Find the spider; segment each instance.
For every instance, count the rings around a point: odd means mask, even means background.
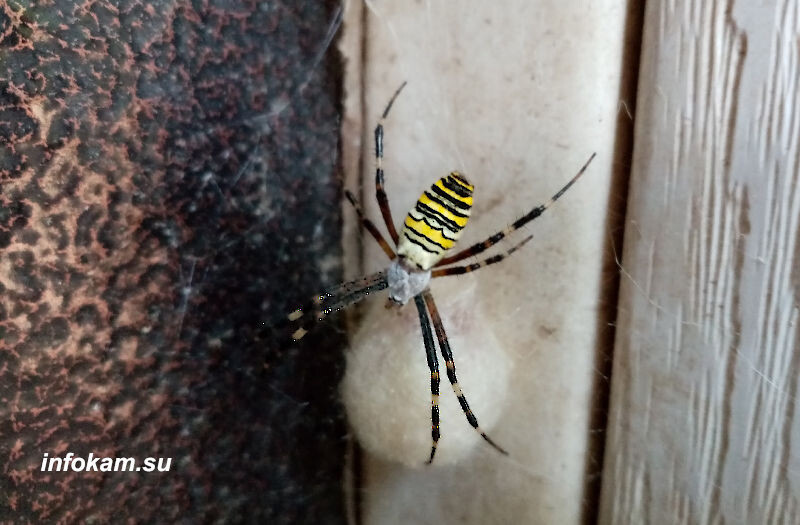
[[[502,261],[529,241],[533,236],[528,236],[506,251],[471,264],[448,266],[483,252],[539,216],[571,187],[585,171],[596,154],[592,155],[575,176],[545,203],[536,207],[504,229],[484,240],[451,255],[447,255],[459,238],[468,220],[473,202],[474,187],[461,173],[454,171],[437,181],[422,195],[406,217],[401,232],[396,231],[384,186],[383,155],[384,123],[395,101],[405,86],[405,81],[390,98],[374,131],[376,166],[375,180],[376,198],[387,230],[395,246],[396,252],[370,219],[366,217],[355,196],[349,191],[345,192],[361,223],[383,250],[391,262],[387,269],[359,279],[341,284],[315,297],[308,304],[288,314],[288,321],[296,325],[291,337],[296,341],[305,335],[313,322],[363,299],[372,292],[389,289],[388,307],[401,307],[413,299],[418,312],[427,361],[431,376],[431,430],[432,444],[428,464],[433,461],[440,437],[438,404],[440,380],[438,360],[433,336],[435,332],[451,386],[469,423],[489,445],[504,455],[509,454],[481,429],[458,382],[453,355],[442,321],[428,285],[431,278],[465,274]]]

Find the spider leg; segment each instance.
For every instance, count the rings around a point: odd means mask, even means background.
[[[403,82],[391,98],[388,103],[374,131],[376,166],[375,184],[376,190],[376,199],[379,205],[384,222],[392,240],[397,245],[399,237],[392,218],[390,207],[386,193],[384,189],[384,174],[382,166],[383,154],[383,122],[387,117],[392,106],[395,100],[407,83]]]
[[[335,287],[315,296],[303,306],[290,313],[286,318],[292,329],[292,338],[295,342],[305,336],[315,322],[323,320],[327,315],[358,302],[371,293],[385,289],[388,285],[385,272],[381,271],[371,275],[355,280],[339,284]]]
[[[418,311],[426,353],[427,360],[431,375],[431,417],[432,425],[431,429],[432,441],[430,456],[427,462],[428,464],[432,463],[437,447],[440,435],[439,422],[439,408],[438,404],[439,394],[440,377],[438,369],[438,360],[430,324],[424,301],[421,294],[417,294],[414,299]]]
[[[534,208],[528,213],[514,222],[511,226],[494,234],[485,240],[469,247],[439,261],[435,266],[442,266],[454,263],[478,254],[484,251],[498,242],[513,232],[522,227],[539,216],[569,189],[583,174],[597,153],[593,153],[588,160],[574,177],[545,203]]]
[[[442,355],[445,360],[447,375],[464,413],[469,423],[481,436],[486,441],[493,447],[504,455],[508,455],[508,452],[495,443],[479,426],[477,419],[471,410],[464,394],[458,383],[455,368],[453,357],[440,315],[434,301],[429,289],[426,289],[422,294],[428,309],[437,337]]]
[[[390,260],[393,260],[396,256],[393,250],[372,221],[366,217],[355,196],[349,190],[345,190],[346,197],[355,209],[361,223],[378,243]]]
[[[471,272],[483,267],[500,262],[531,240],[533,236],[531,235],[526,238],[522,241],[514,246],[506,252],[492,256],[473,264],[466,265],[433,270],[430,277],[434,278],[452,275],[458,275]]]

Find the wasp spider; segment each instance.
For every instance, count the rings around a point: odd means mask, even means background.
[[[384,222],[396,251],[386,240],[371,220],[367,218],[353,194],[347,190],[346,196],[357,212],[359,219],[391,261],[388,269],[338,286],[312,299],[309,304],[292,312],[287,319],[295,325],[292,337],[296,341],[305,335],[313,322],[362,299],[373,292],[389,288],[389,305],[401,306],[413,299],[418,312],[428,365],[431,375],[431,396],[432,444],[428,464],[434,459],[440,435],[438,398],[440,381],[438,360],[431,328],[431,321],[445,362],[447,377],[469,423],[487,443],[503,454],[508,453],[495,443],[480,427],[457,380],[453,356],[442,321],[428,286],[430,279],[467,273],[501,261],[530,240],[530,235],[506,251],[471,264],[444,267],[481,253],[539,216],[563,194],[582,175],[593,158],[594,153],[576,175],[547,202],[536,207],[509,226],[486,239],[454,254],[445,256],[452,249],[467,223],[473,202],[473,185],[460,173],[455,171],[437,181],[423,194],[406,217],[400,234],[396,231],[384,186],[383,155],[383,124],[395,100],[406,84],[402,84],[388,103],[374,131],[376,159],[376,196]]]

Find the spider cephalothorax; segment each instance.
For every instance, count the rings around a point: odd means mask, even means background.
[[[506,251],[468,265],[443,267],[480,254],[540,215],[554,202],[584,173],[594,154],[574,177],[547,202],[536,207],[508,227],[499,231],[485,240],[448,256],[467,223],[473,202],[473,187],[461,173],[453,172],[435,182],[428,191],[424,192],[407,216],[399,235],[394,225],[388,200],[384,190],[383,153],[383,123],[405,82],[389,101],[375,130],[376,172],[376,196],[385,225],[396,248],[396,253],[370,219],[366,218],[354,195],[347,190],[346,196],[356,210],[361,222],[391,260],[390,266],[385,270],[341,285],[323,294],[315,296],[309,304],[290,313],[287,320],[298,325],[292,334],[294,339],[299,339],[307,333],[310,323],[362,299],[371,293],[389,288],[389,302],[399,306],[404,305],[413,298],[418,311],[431,379],[431,397],[432,445],[428,462],[433,460],[439,440],[439,367],[431,326],[432,322],[446,367],[447,376],[469,423],[489,444],[502,453],[507,454],[481,430],[457,381],[453,356],[442,321],[428,285],[431,278],[463,274],[499,262],[530,240],[530,235]]]
[[[386,276],[389,293],[389,297],[387,306],[403,306],[414,297],[426,289],[431,278],[431,270],[422,270],[415,266],[410,264],[405,257],[399,257],[391,262],[386,272]]]

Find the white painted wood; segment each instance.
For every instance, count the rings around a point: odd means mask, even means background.
[[[800,4],[796,0],[734,1],[689,0],[647,2],[632,175],[622,266],[623,272],[612,383],[612,405],[604,474],[601,523],[800,523],[800,415],[796,399],[800,378],[797,309],[800,280],[797,243],[800,214]]]
[[[429,378],[413,304],[406,307],[408,319],[385,312],[381,298],[369,303],[355,333],[343,393],[356,433],[369,448],[363,498],[365,523],[577,523],[582,509],[588,427],[604,250],[609,249],[605,228],[617,117],[625,6],[621,0],[599,0],[590,4],[555,0],[492,2],[455,0],[431,2],[367,1],[364,48],[363,196],[369,216],[380,222],[373,191],[372,130],[389,97],[404,79],[409,82],[386,123],[386,182],[397,225],[425,187],[451,170],[462,170],[477,187],[473,216],[460,245],[465,246],[494,233],[554,194],[595,150],[599,155],[583,180],[515,239],[534,234],[534,242],[499,266],[432,285],[451,337],[461,383],[489,434],[510,450],[511,457],[503,457],[480,441],[460,413],[446,379],[442,385],[442,438],[436,463],[423,468],[430,444]],[[366,271],[386,266],[385,256],[365,237]]]

